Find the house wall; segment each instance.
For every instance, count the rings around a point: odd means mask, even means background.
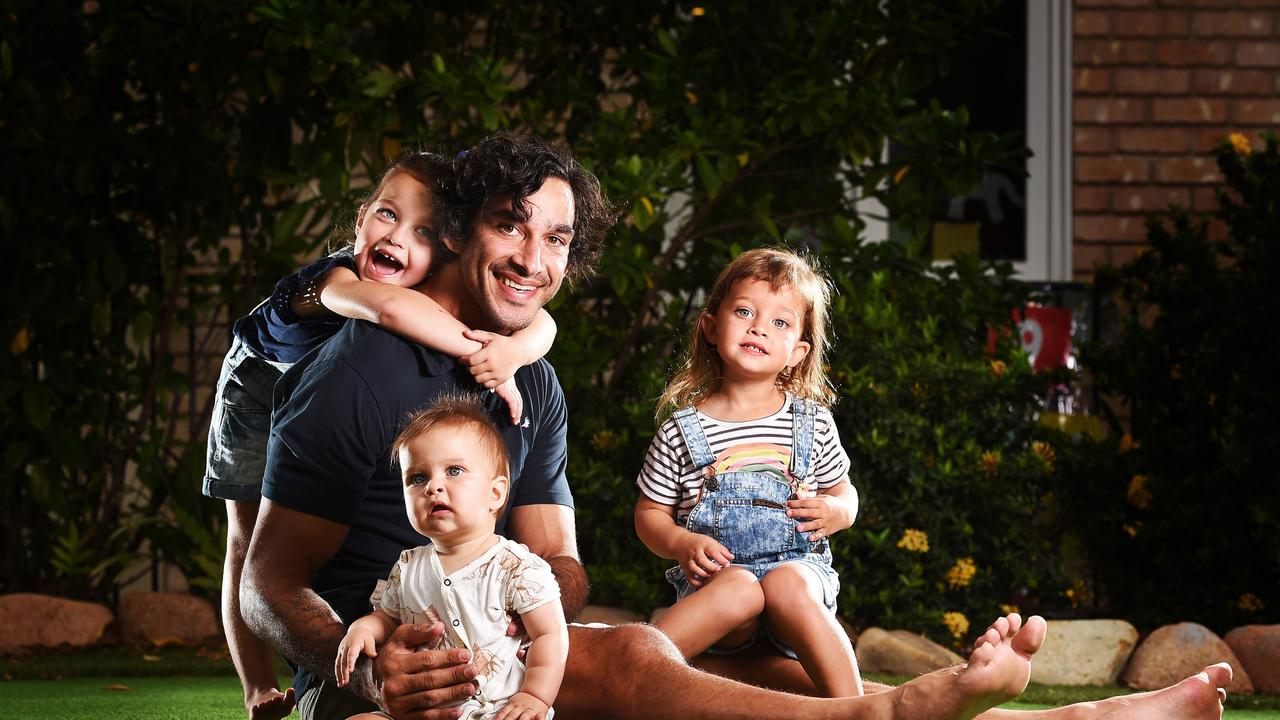
[[[1097,263],[1122,263],[1134,256],[1144,244],[1146,214],[1174,203],[1199,211],[1215,208],[1212,184],[1221,180],[1211,150],[1230,132],[1242,132],[1256,145],[1260,131],[1280,127],[1280,0],[1075,0],[1073,18],[1073,111],[1074,187],[1073,274],[1076,280],[1089,280]]]

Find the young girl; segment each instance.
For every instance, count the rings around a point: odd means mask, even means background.
[[[244,687],[246,711],[253,720],[284,717],[292,711],[293,691],[278,691],[273,652],[244,625],[238,602],[240,576],[259,506],[275,381],[294,363],[337,331],[349,317],[367,320],[436,350],[463,358],[477,382],[506,398],[514,423],[520,418],[522,400],[510,378],[519,366],[535,361],[551,347],[556,325],[544,311],[528,329],[508,337],[469,330],[423,293],[408,289],[425,281],[433,263],[436,192],[452,175],[447,161],[432,153],[412,153],[392,162],[357,215],[353,249],[326,256],[279,281],[272,295],[233,326],[233,344],[222,365],[210,428],[204,494],[227,501],[228,541],[223,580],[223,618],[230,650]]]
[[[838,586],[827,537],[850,526],[857,512],[857,495],[848,478],[849,459],[842,448],[828,406],[833,394],[823,372],[829,284],[800,257],[783,250],[757,249],[742,254],[720,274],[699,317],[687,357],[659,401],[659,417],[669,415],[652,442],[637,482],[642,494],[635,507],[635,525],[640,538],[656,554],[680,563],[666,573],[677,592],[677,603],[656,621],[687,659],[705,652],[732,652],[749,646],[762,631],[781,652],[800,661],[819,691],[829,697],[859,695],[863,691],[851,644],[834,615]]]
[[[563,676],[568,649],[568,634],[557,583],[549,565],[522,545],[495,535],[495,526],[509,492],[508,449],[477,396],[464,393],[445,394],[410,420],[391,447],[402,473],[405,505],[413,527],[432,542],[403,552],[386,582],[379,582],[372,598],[373,612],[353,622],[339,646],[334,666],[338,687],[346,685],[360,655],[376,656],[377,649],[401,623],[443,623],[440,648],[468,647],[477,671],[475,694],[458,705],[463,719],[548,720]],[[531,642],[523,663],[517,657],[521,639],[507,634],[510,618],[518,615]],[[377,720],[382,714],[360,714],[348,720]]]

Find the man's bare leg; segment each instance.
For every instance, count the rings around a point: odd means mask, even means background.
[[[1020,621],[998,620],[983,638],[967,666],[916,679],[897,689],[861,697],[825,699],[799,696],[746,685],[691,669],[666,637],[648,625],[633,624],[603,630],[575,627],[570,628],[570,652],[564,682],[556,702],[557,714],[564,719],[605,717],[628,718],[731,720],[804,717],[815,720],[851,718],[862,720],[944,720],[951,717],[966,720],[1020,692],[1029,677],[1029,658],[1043,640],[1044,622],[1037,618],[1026,631],[1018,633]]]

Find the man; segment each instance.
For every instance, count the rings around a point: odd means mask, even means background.
[[[404,516],[399,478],[391,467],[388,449],[405,414],[456,383],[471,382],[452,359],[410,343],[366,323],[352,321],[331,341],[280,381],[262,502],[241,596],[243,611],[255,631],[301,667],[295,679],[303,718],[338,718],[379,706],[398,718],[454,718],[453,705],[475,692],[467,650],[414,650],[440,636],[441,627],[401,626],[372,660],[362,658],[351,678],[350,693],[333,687],[333,661],[346,624],[368,611],[367,595],[404,548],[422,544]],[[443,242],[459,257],[431,278],[425,290],[449,312],[479,331],[508,333],[525,326],[557,292],[565,276],[587,274],[613,219],[594,179],[563,151],[533,137],[502,134],[480,143],[456,163],[458,177],[438,221]],[[660,632],[641,624],[605,629],[571,627],[569,662],[556,706],[557,717],[717,718],[826,717],[968,718],[1022,691],[1029,673],[1029,660],[1043,638],[1044,622],[1035,617],[1023,628],[1017,615],[998,620],[983,636],[968,665],[861,698],[818,699],[765,690],[691,669]],[[503,429],[512,460],[511,503],[502,533],[530,547],[553,567],[570,620],[586,601],[587,582],[577,555],[572,501],[565,476],[567,410],[550,365],[541,360],[515,374],[527,408],[521,423]],[[1205,718],[1221,716],[1220,694],[1231,672],[1215,665],[1194,678],[1126,705],[1106,703],[1045,713],[1019,713],[1016,718]]]

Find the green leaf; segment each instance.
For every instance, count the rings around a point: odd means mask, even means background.
[[[7,39],[0,42],[0,72],[2,72],[5,79],[9,79],[12,77],[13,69],[12,51]]]
[[[721,185],[721,180],[715,168],[705,154],[700,154],[695,157],[695,162],[700,180],[708,196],[715,197]]]
[[[43,384],[33,383],[23,387],[23,406],[25,415],[31,426],[38,430],[44,431],[49,428],[55,400],[53,393]]]
[[[673,58],[677,57],[678,53],[670,32],[668,29],[659,27],[656,32],[656,37],[659,44],[666,53]]]
[[[134,317],[131,327],[131,336],[135,344],[145,348],[154,330],[154,316],[148,311],[144,310]]]

